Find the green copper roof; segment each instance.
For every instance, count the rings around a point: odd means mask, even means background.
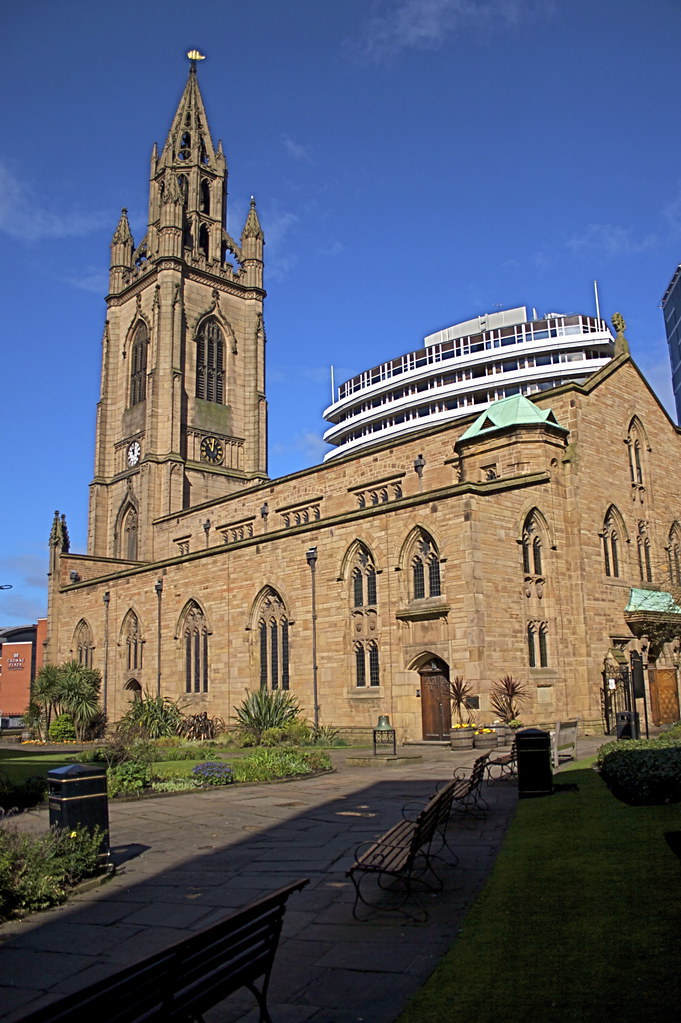
[[[681,614],[681,609],[671,594],[665,591],[631,588],[629,602],[624,612],[650,612],[666,614]]]
[[[464,440],[469,439],[498,430],[512,426],[534,424],[549,424],[567,432],[557,421],[552,411],[541,409],[522,395],[514,395],[495,402],[488,407],[465,432],[460,439]]]

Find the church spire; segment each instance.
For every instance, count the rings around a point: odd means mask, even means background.
[[[226,219],[226,190],[227,168],[221,145],[214,147],[196,71],[196,62],[203,57],[195,50],[188,53],[191,62],[188,78],[160,155],[152,154],[150,193],[148,246],[150,252],[200,260],[215,264],[221,263],[223,254],[223,237]],[[178,192],[181,198],[181,239],[170,244],[167,231],[161,240],[165,228],[176,228],[177,213],[168,208],[168,203],[175,203]]]

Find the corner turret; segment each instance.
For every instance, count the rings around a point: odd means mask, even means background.
[[[127,209],[123,207],[119,221],[111,242],[110,280],[109,289],[112,294],[122,290],[127,274],[132,266],[132,259],[134,243],[127,216]]]

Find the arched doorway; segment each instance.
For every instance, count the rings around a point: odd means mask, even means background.
[[[419,668],[422,718],[422,732],[424,740],[445,740],[449,738],[451,723],[451,703],[449,693],[449,667],[438,658],[431,658]]]

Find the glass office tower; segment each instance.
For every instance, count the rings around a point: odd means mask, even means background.
[[[677,421],[681,422],[681,264],[676,270],[662,299],[661,303],[664,315],[666,332],[669,348],[672,376],[672,382],[677,414]]]

